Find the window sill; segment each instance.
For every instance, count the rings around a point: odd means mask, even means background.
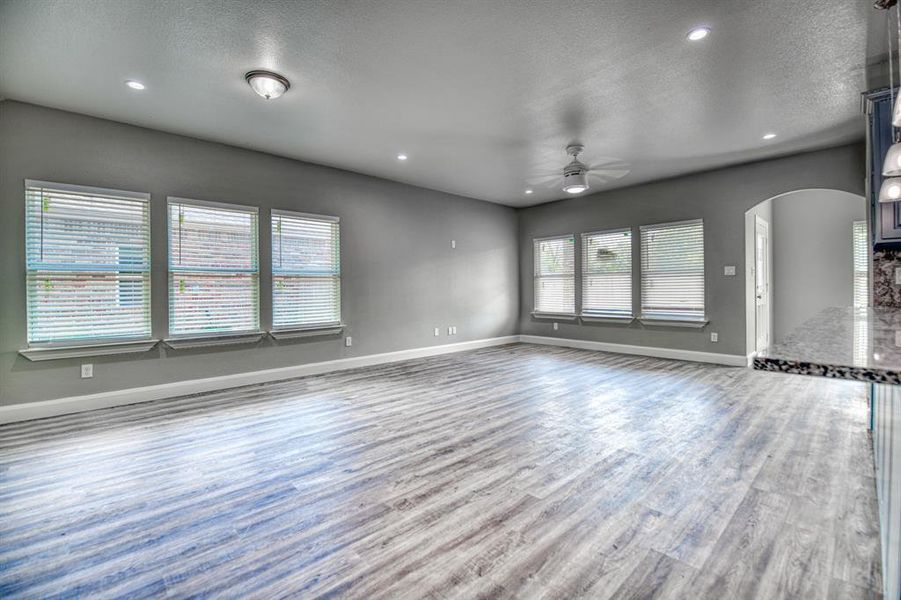
[[[342,332],[345,326],[342,322],[337,324],[330,324],[319,326],[313,326],[289,329],[273,330],[269,331],[269,335],[276,340],[291,339],[308,337],[334,335]]]
[[[602,313],[584,313],[580,315],[580,320],[589,322],[612,323],[617,323],[624,324],[631,323],[635,318],[631,315],[604,314]]]
[[[538,311],[530,313],[532,317],[538,319],[563,320],[570,320],[575,321],[578,317],[574,314],[560,313],[556,313],[536,312]]]
[[[187,349],[212,347],[230,345],[252,344],[260,341],[264,335],[262,331],[240,334],[229,334],[202,336],[171,338],[163,340],[166,345],[172,349],[176,350]]]
[[[666,327],[704,328],[709,322],[706,318],[698,319],[670,318],[666,317],[637,317],[643,325]]]
[[[76,345],[36,346],[20,350],[19,354],[31,361],[40,361],[95,356],[142,353],[151,350],[160,341],[155,339],[149,340],[113,342],[104,342]]]

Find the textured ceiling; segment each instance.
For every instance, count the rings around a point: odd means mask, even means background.
[[[109,0],[49,1],[4,0],[0,6],[0,96],[246,147],[514,206],[534,204],[564,197],[556,181],[524,196],[529,181],[565,164],[564,146],[573,141],[584,143],[587,164],[609,156],[631,164],[631,172],[605,187],[622,186],[708,168],[861,139],[858,93],[864,90],[871,2],[844,0],[794,1],[776,0],[589,1],[459,0],[266,1],[262,2]],[[277,101],[264,102],[244,83],[243,73],[256,67],[279,71],[293,82],[289,93]],[[698,23],[713,27],[708,39],[690,44],[685,34]],[[133,92],[122,83],[134,78],[148,85],[144,92]],[[760,139],[768,130],[779,133],[774,141]],[[404,163],[394,158],[401,150],[411,157]]]

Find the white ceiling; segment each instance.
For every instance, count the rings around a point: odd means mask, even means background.
[[[0,6],[0,96],[265,151],[518,207],[565,197],[556,184],[525,196],[529,179],[565,164],[564,146],[575,140],[585,144],[584,162],[612,156],[632,164],[632,171],[609,188],[862,138],[858,93],[864,90],[870,0],[693,0],[654,2],[639,0],[544,1],[510,0],[213,1],[81,0],[76,2],[3,0]],[[259,67],[287,75],[293,87],[283,98],[267,102],[256,96],[243,80],[243,73]],[[687,42],[686,33],[699,23],[712,27],[712,35],[700,42]],[[148,85],[144,92],[131,91],[122,82],[134,78]],[[779,134],[774,141],[760,139],[769,130]],[[394,158],[401,150],[411,157],[404,163]]]

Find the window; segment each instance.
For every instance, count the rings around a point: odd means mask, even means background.
[[[170,198],[168,206],[169,216],[169,333],[171,337],[196,337],[214,335],[227,335],[257,332],[259,328],[258,214],[257,208]]]
[[[864,307],[868,306],[869,300],[868,285],[868,243],[867,226],[866,221],[854,221],[852,227],[853,263],[853,306],[858,307]]]
[[[148,194],[116,191],[26,180],[26,249],[27,337],[29,344],[76,345],[91,341],[116,341],[148,339],[151,334],[150,299],[150,207]]]
[[[340,267],[339,218],[311,215],[274,210],[271,217],[272,237],[273,308],[273,329],[296,329],[338,326],[341,320],[340,305]]]
[[[588,316],[632,317],[632,258],[631,229],[582,234],[582,314]]]
[[[575,314],[574,255],[574,236],[567,236],[539,239],[534,239],[534,283],[535,289],[534,308],[536,313],[571,315]]]
[[[641,243],[641,295],[642,317],[653,319],[662,319],[703,321],[705,317],[704,258],[704,247],[703,222],[699,220],[640,227]]]

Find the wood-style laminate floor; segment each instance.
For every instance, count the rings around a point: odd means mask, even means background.
[[[879,537],[863,384],[647,358],[527,345],[513,345],[0,427],[0,597],[463,598],[880,598]]]

